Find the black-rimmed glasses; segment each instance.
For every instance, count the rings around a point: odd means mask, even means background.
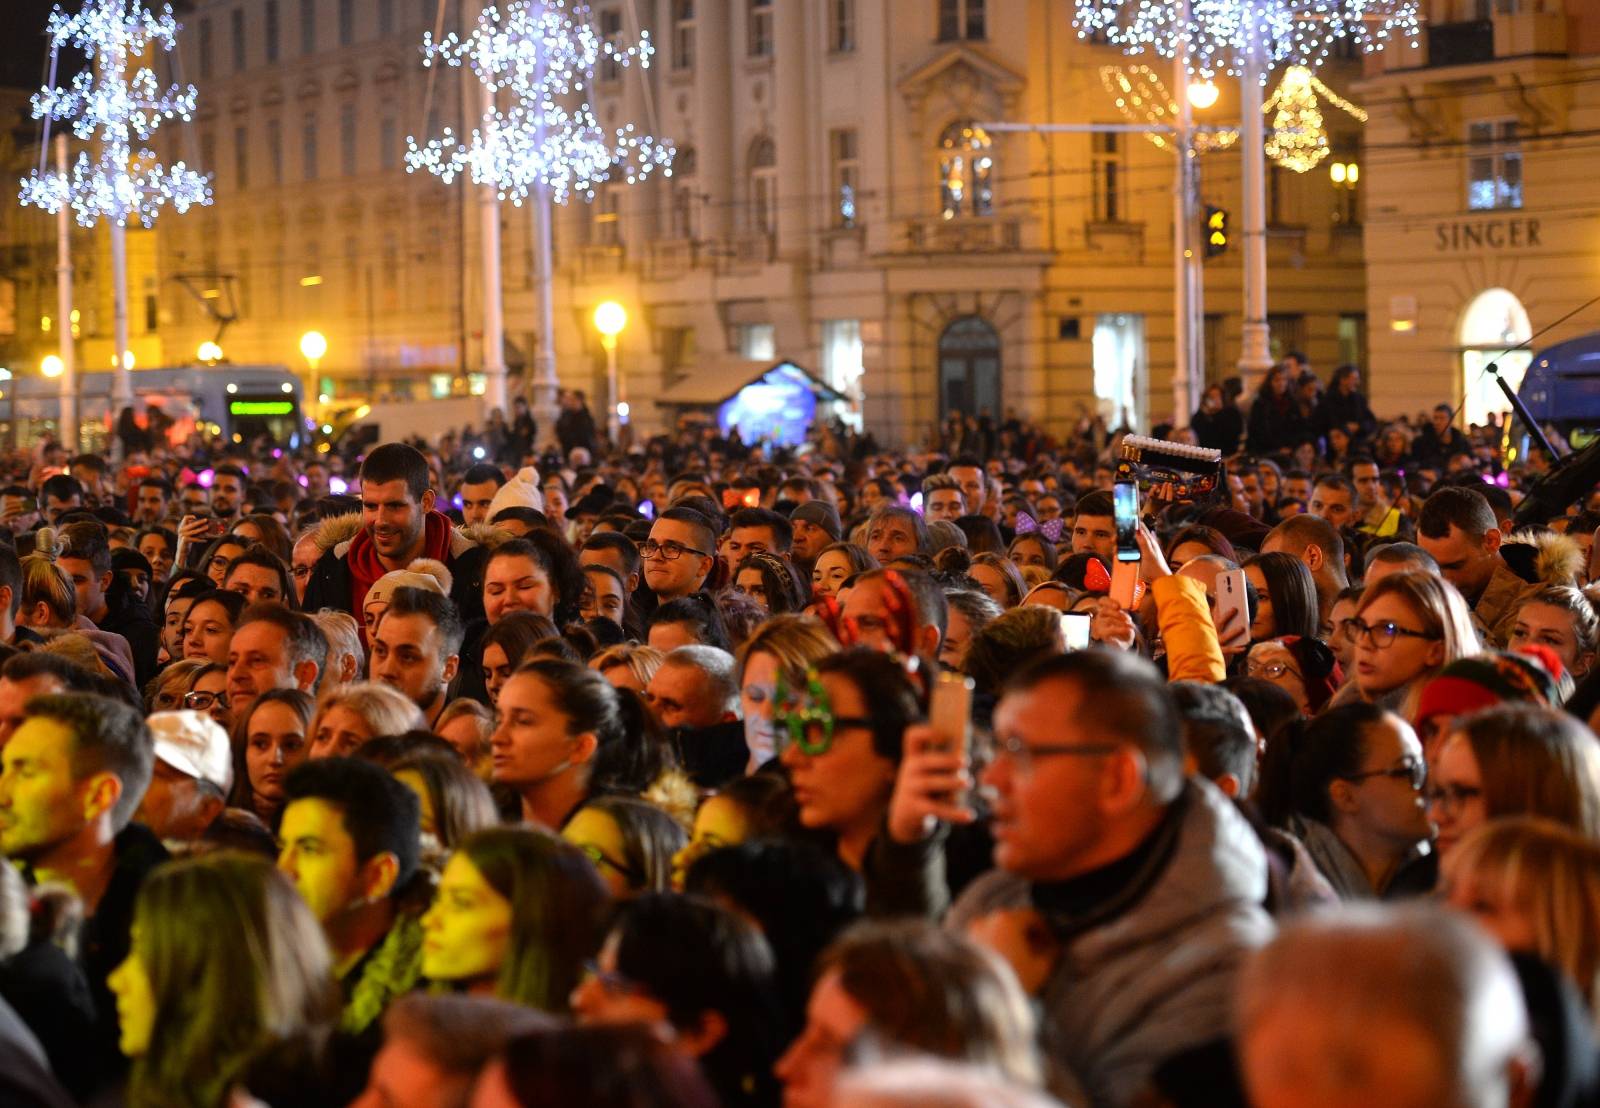
[[[1364,639],[1375,649],[1385,649],[1392,646],[1397,637],[1407,637],[1433,641],[1441,639],[1442,635],[1403,628],[1394,621],[1380,621],[1369,625],[1357,616],[1341,621],[1341,628],[1350,642],[1359,643]]]
[[[1352,782],[1358,782],[1377,777],[1384,777],[1407,781],[1413,790],[1420,791],[1426,781],[1427,767],[1424,762],[1407,759],[1399,765],[1377,770],[1347,775],[1343,779]]]
[[[690,553],[702,557],[712,557],[709,553],[673,541],[659,542],[648,540],[640,546],[639,551],[642,558],[651,559],[658,557],[667,561],[677,560],[685,553]]]

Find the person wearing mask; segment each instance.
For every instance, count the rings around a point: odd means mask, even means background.
[[[422,948],[420,908],[408,899],[420,855],[420,806],[417,795],[376,764],[358,759],[331,758],[306,762],[290,773],[285,783],[286,804],[279,830],[278,868],[290,880],[320,925],[332,954],[332,969],[344,996],[339,1028],[356,1036],[373,1032],[388,1003],[414,989],[420,976]]]
[[[373,679],[399,689],[420,708],[430,728],[446,705],[446,691],[458,670],[464,630],[452,602],[444,596],[424,589],[402,588],[396,590],[379,625],[372,645],[371,672]]]
[[[1211,1039],[1228,1020],[1234,974],[1246,952],[1270,939],[1272,924],[1261,906],[1268,885],[1267,858],[1258,836],[1229,800],[1207,782],[1185,778],[1181,720],[1166,682],[1148,661],[1120,651],[1093,650],[1043,659],[1017,675],[995,709],[996,756],[981,780],[994,794],[994,872],[974,881],[952,907],[946,923],[974,934],[1008,958],[1025,990],[1041,998],[1052,1060],[1080,1079],[1090,1103],[1126,1104],[1163,1059]]]
[[[361,466],[362,527],[353,538],[333,545],[317,560],[305,589],[302,607],[310,612],[326,607],[348,612],[361,622],[367,590],[384,573],[408,568],[419,557],[442,562],[453,576],[452,597],[464,623],[482,616],[482,573],[488,551],[460,532],[442,512],[437,512],[427,459],[415,448],[402,444],[384,444],[367,455]]]

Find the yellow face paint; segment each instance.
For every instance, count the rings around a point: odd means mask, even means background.
[[[434,809],[432,797],[419,771],[406,769],[394,773],[395,778],[418,796],[420,804],[420,828],[423,833],[437,835],[437,816]]]
[[[71,754],[74,742],[72,730],[54,719],[34,717],[25,719],[0,752],[0,855],[29,860],[82,830],[92,815],[86,809],[87,799],[72,773]]]
[[[280,827],[281,849],[277,867],[289,877],[318,920],[325,923],[345,910],[358,894],[359,865],[354,841],[345,828],[341,809],[317,797],[290,802],[284,813]]]
[[[465,854],[458,852],[451,857],[443,872],[433,904],[423,918],[424,939],[422,973],[435,981],[467,981],[497,975],[505,959],[509,944],[513,913],[510,901],[491,886]]]
[[[119,1047],[122,1053],[129,1058],[138,1057],[148,1050],[155,1020],[155,1000],[152,984],[137,951],[137,931],[134,933],[134,948],[127,957],[107,978],[107,984],[115,997],[120,1030]]]
[[[622,832],[614,819],[603,811],[584,807],[567,822],[561,833],[563,839],[582,850],[592,861],[614,897],[627,897],[635,891],[634,877],[642,879],[643,875],[632,874],[629,870],[626,847]]]
[[[713,796],[702,803],[696,814],[690,841],[673,859],[674,884],[681,888],[686,871],[696,859],[713,850],[742,843],[750,836],[750,826],[746,813],[737,803],[724,797]]]

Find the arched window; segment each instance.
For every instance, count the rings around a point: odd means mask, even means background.
[[[1527,342],[1533,332],[1526,311],[1516,296],[1506,288],[1491,288],[1477,296],[1464,313],[1458,334],[1462,360],[1464,411],[1469,423],[1485,423],[1489,414],[1506,412],[1511,409],[1502,392],[1484,368],[1491,362],[1497,362],[1501,375],[1513,389],[1519,388],[1533,354],[1525,349],[1503,354],[1508,348]]]
[[[697,189],[697,153],[692,147],[678,152],[673,160],[671,184],[671,235],[675,238],[692,240],[698,238],[699,224],[699,199]]]
[[[944,217],[948,219],[963,216],[985,216],[993,214],[993,182],[995,171],[991,137],[971,121],[952,123],[941,135],[939,147],[941,204]]]
[[[777,189],[777,166],[775,145],[771,139],[764,137],[757,140],[752,146],[749,160],[750,170],[750,198],[749,209],[750,231],[772,236],[776,231]]]

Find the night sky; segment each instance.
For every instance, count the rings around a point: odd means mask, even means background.
[[[44,27],[53,5],[51,0],[0,0],[0,44],[0,86],[32,88],[44,84],[46,50]]]

